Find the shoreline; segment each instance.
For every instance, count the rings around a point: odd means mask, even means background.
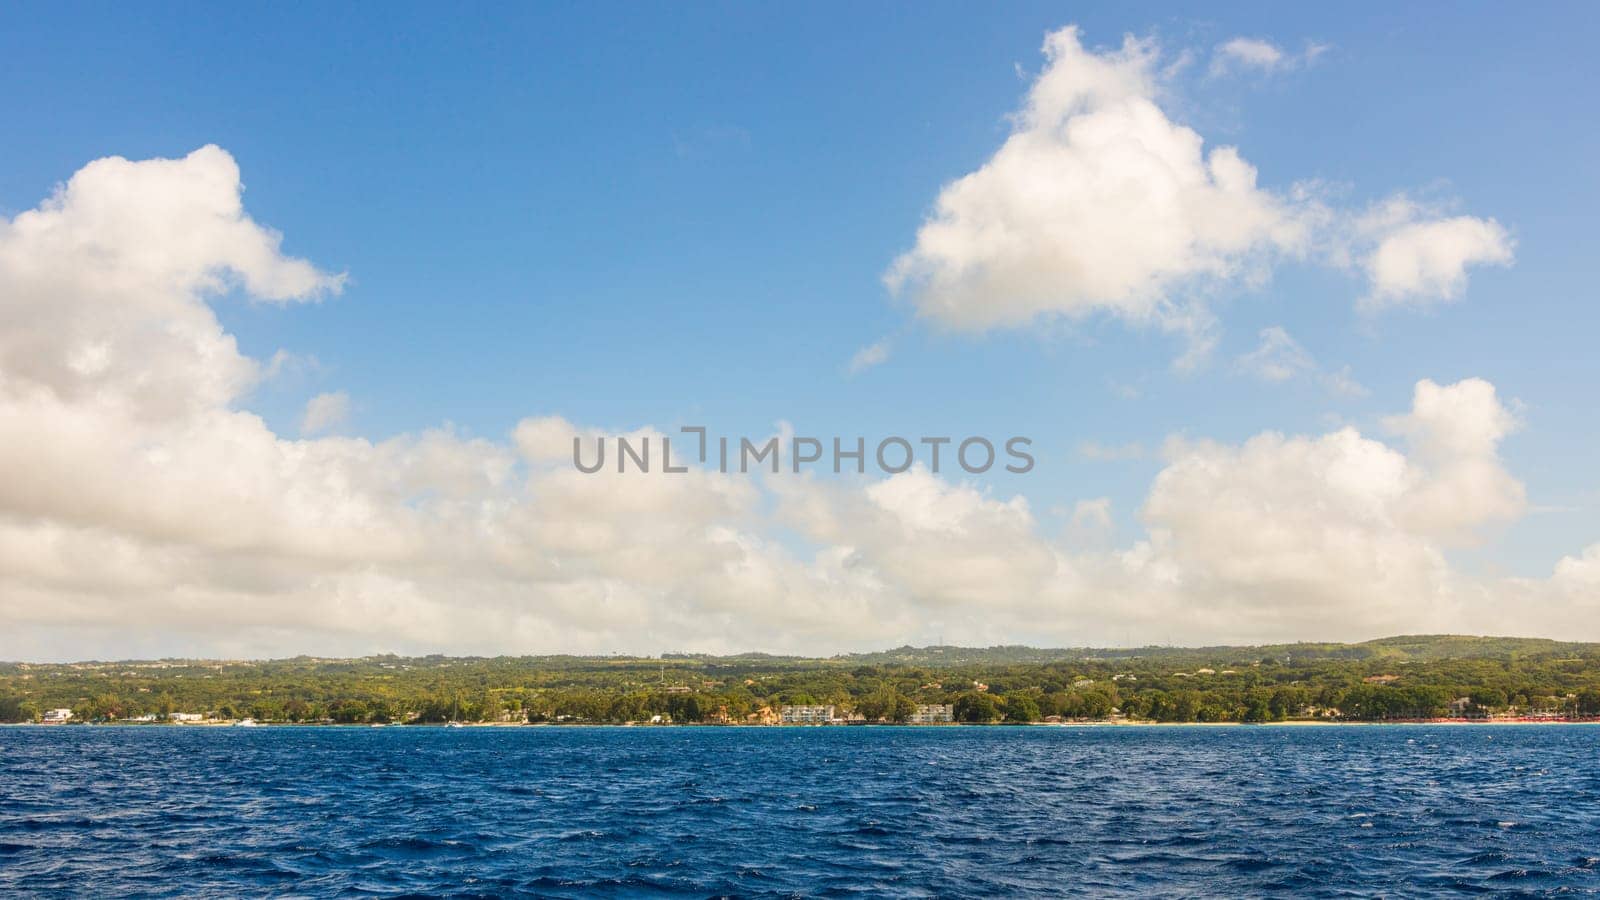
[[[193,723],[81,722],[57,723],[23,722],[0,723],[0,728],[63,729],[95,728],[216,730],[237,728],[426,729],[468,728],[473,729],[539,728],[556,729],[735,729],[758,730],[830,730],[900,728],[923,730],[960,729],[989,729],[993,730],[1051,728],[1093,729],[1112,728],[1207,728],[1437,727],[1600,726],[1598,719],[1463,719],[1363,721],[1293,720],[1269,722],[1171,722],[1149,721],[1093,721],[1050,723],[948,723],[916,725],[889,723],[834,725],[767,725],[736,723],[590,723],[508,722],[401,724],[306,722],[258,722],[247,727],[228,721]]]

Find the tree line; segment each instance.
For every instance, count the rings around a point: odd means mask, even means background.
[[[1542,653],[1520,646],[1495,656],[1478,648],[1466,657],[1441,656],[1432,646],[1357,655],[1338,649],[1320,655],[1276,649],[1265,657],[1243,647],[1110,657],[1080,656],[1028,662],[985,661],[980,653],[962,651],[954,664],[749,656],[447,658],[382,656],[348,660],[200,661],[189,660],[0,665],[0,722],[36,721],[48,709],[67,708],[81,721],[166,720],[171,712],[286,722],[363,723],[477,721],[576,723],[740,723],[768,721],[783,704],[831,704],[843,715],[870,722],[905,722],[924,704],[952,704],[957,721],[975,723],[1101,720],[1113,716],[1161,722],[1263,722],[1312,717],[1365,721],[1510,714],[1600,715],[1600,652],[1591,645],[1556,645]]]

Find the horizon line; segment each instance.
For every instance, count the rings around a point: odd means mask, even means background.
[[[116,664],[191,663],[255,664],[301,660],[335,662],[386,658],[466,660],[551,659],[670,662],[676,659],[744,659],[757,657],[812,662],[825,662],[904,652],[955,651],[979,652],[1005,650],[1028,651],[1043,654],[1133,653],[1140,651],[1241,651],[1305,646],[1350,648],[1395,641],[1434,639],[1537,642],[1560,646],[1600,647],[1600,642],[1524,636],[1454,633],[1413,633],[1382,636],[1359,641],[1303,640],[1248,644],[1147,644],[1132,646],[1107,646],[1041,647],[1025,644],[995,644],[980,646],[945,644],[915,645],[907,644],[881,649],[814,656],[753,650],[719,653],[669,649],[653,655],[621,652],[546,652],[485,654],[453,654],[433,652],[411,654],[389,651],[359,655],[333,656],[310,654],[258,657],[190,656],[46,661],[34,660],[0,660],[0,666],[74,666]]]

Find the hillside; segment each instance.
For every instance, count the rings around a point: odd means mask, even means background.
[[[1226,662],[1255,661],[1263,658],[1313,660],[1386,660],[1395,662],[1455,659],[1564,657],[1600,655],[1600,643],[1559,642],[1552,639],[1453,635],[1409,635],[1383,638],[1357,643],[1304,643],[1261,645],[1229,645],[1198,647],[1078,648],[1042,649],[1016,645],[973,648],[951,646],[911,647],[836,657],[854,663],[876,665],[954,666],[1008,664],[1041,664],[1064,661],[1150,659]]]
[[[819,659],[751,654],[734,655],[458,657],[385,655],[355,659],[169,660],[0,665],[0,721],[35,721],[48,709],[70,709],[77,720],[167,719],[173,713],[292,722],[433,722],[458,719],[547,722],[759,722],[781,705],[826,704],[871,720],[903,718],[919,704],[953,704],[967,721],[1105,718],[1112,715],[1168,721],[1259,721],[1305,716],[1368,719],[1500,714],[1585,715],[1600,713],[1600,645],[1517,638],[1417,634],[1351,644],[1314,643],[1190,648],[1076,649],[913,647]]]

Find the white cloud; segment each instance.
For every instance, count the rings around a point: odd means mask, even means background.
[[[0,225],[0,297],[7,322],[0,355],[0,658],[121,657],[129,652],[250,655],[306,652],[752,649],[820,651],[879,646],[950,630],[969,642],[1091,643],[1129,635],[1189,641],[1362,637],[1398,630],[1528,630],[1544,622],[1508,612],[1533,601],[1552,613],[1593,611],[1594,549],[1558,562],[1551,580],[1481,581],[1454,572],[1445,553],[1520,515],[1524,492],[1498,455],[1517,421],[1486,382],[1419,383],[1410,412],[1387,421],[1404,450],[1346,428],[1321,436],[1260,435],[1238,444],[1173,440],[1141,513],[1147,536],[1126,547],[1080,546],[1042,534],[1025,497],[1002,497],[916,469],[883,480],[753,479],[696,468],[679,476],[659,473],[662,432],[643,427],[628,436],[651,445],[652,474],[579,473],[570,466],[571,437],[599,432],[555,417],[524,419],[508,441],[475,440],[443,428],[377,441],[337,436],[283,438],[237,403],[259,368],[218,325],[206,301],[230,284],[290,300],[337,287],[338,280],[287,256],[238,207],[237,169],[221,150],[204,150],[181,161],[94,163],[55,200]],[[1109,506],[1093,500],[1073,511],[1080,530],[1108,531]],[[106,227],[99,212],[111,209],[178,243],[148,245],[145,231]],[[1600,617],[1549,619],[1572,637]]]
[[[200,296],[236,285],[262,301],[307,301],[340,290],[344,277],[322,273],[307,262],[280,254],[280,235],[253,222],[243,211],[238,169],[230,155],[210,145],[182,159],[132,162],[115,156],[86,165],[42,205],[0,225],[0,297],[6,298],[7,324],[0,332],[0,370],[7,378],[70,401],[112,393],[148,416],[165,416],[185,405],[192,409],[228,404],[259,379],[263,367],[241,353]]]
[[[308,401],[302,416],[300,426],[301,433],[308,436],[318,434],[340,426],[347,420],[349,413],[349,395],[343,391],[319,393]]]
[[[1600,586],[1600,543],[1589,547],[1578,557],[1568,556],[1560,560],[1555,568],[1555,578],[1559,583],[1583,586],[1591,591]]]
[[[1312,356],[1279,325],[1262,329],[1259,334],[1260,344],[1256,349],[1238,358],[1235,366],[1241,371],[1266,381],[1275,382],[1286,381],[1314,370],[1316,365]]]
[[[1223,71],[1235,65],[1245,67],[1269,70],[1274,69],[1284,64],[1287,57],[1283,51],[1273,44],[1265,40],[1241,37],[1236,37],[1218,46],[1215,52],[1213,64],[1213,72]]]
[[[1350,365],[1346,365],[1335,371],[1323,373],[1320,377],[1321,382],[1332,393],[1337,396],[1353,398],[1358,398],[1367,396],[1371,393],[1366,387],[1354,379]]]
[[[1256,171],[1231,146],[1205,150],[1201,135],[1172,121],[1156,103],[1155,46],[1129,37],[1120,49],[1097,54],[1082,47],[1075,27],[1050,33],[1043,48],[1048,60],[1003,146],[979,169],[943,187],[932,215],[919,230],[914,248],[897,259],[885,277],[891,289],[910,297],[920,314],[946,327],[974,331],[1022,325],[1043,316],[1079,316],[1100,312],[1192,334],[1202,333],[1211,320],[1201,309],[1174,300],[1173,291],[1205,280],[1235,279],[1254,271],[1265,256],[1299,249],[1306,231],[1284,200],[1256,186]]]
[[[1279,383],[1302,377],[1312,377],[1332,394],[1344,397],[1358,397],[1367,395],[1367,389],[1354,380],[1349,365],[1333,372],[1323,372],[1312,355],[1281,326],[1271,326],[1261,330],[1259,336],[1260,342],[1255,349],[1236,358],[1235,370],[1269,382]]]
[[[1442,622],[1460,611],[1444,549],[1520,512],[1523,488],[1501,467],[1496,447],[1509,430],[1509,415],[1486,382],[1471,380],[1454,385],[1418,384],[1412,413],[1392,419],[1392,427],[1406,432],[1415,450],[1410,456],[1347,427],[1317,438],[1263,433],[1236,447],[1210,442],[1176,442],[1168,449],[1168,465],[1156,479],[1144,511],[1154,558],[1181,576],[1185,589],[1263,625],[1296,623],[1300,634],[1322,629],[1347,634],[1353,624],[1372,634]]]
[[[943,186],[911,249],[894,260],[883,277],[891,293],[908,298],[920,316],[946,328],[972,332],[1025,327],[1045,320],[1105,315],[1183,335],[1190,342],[1177,367],[1199,366],[1217,340],[1218,325],[1207,300],[1221,288],[1258,287],[1281,260],[1307,258],[1361,271],[1372,283],[1360,305],[1367,309],[1451,299],[1460,294],[1471,265],[1510,264],[1512,245],[1506,230],[1492,219],[1442,216],[1398,196],[1364,215],[1325,206],[1313,182],[1296,182],[1281,193],[1258,186],[1256,169],[1233,146],[1206,147],[1201,134],[1173,120],[1159,102],[1178,64],[1161,70],[1155,42],[1127,36],[1119,50],[1086,50],[1075,26],[1048,34],[1043,48],[1046,60],[1001,146],[979,168]],[[1295,54],[1260,39],[1236,38],[1217,47],[1212,70],[1279,70],[1307,65],[1328,49],[1314,42]]]
[[[1238,71],[1251,71],[1270,73],[1303,67],[1311,64],[1329,50],[1328,45],[1310,42],[1300,54],[1290,53],[1263,38],[1235,37],[1217,46],[1214,51],[1209,73],[1214,77],[1225,75]]]
[[[1330,638],[1355,639],[1415,630],[1456,631],[1494,627],[1525,632],[1528,625],[1509,623],[1498,605],[1512,591],[1554,596],[1553,583],[1476,582],[1451,569],[1446,550],[1520,514],[1522,485],[1503,468],[1497,448],[1515,422],[1487,383],[1471,379],[1454,385],[1418,384],[1411,412],[1388,421],[1408,442],[1410,453],[1346,427],[1318,437],[1265,432],[1238,444],[1174,439],[1141,513],[1148,537],[1120,550],[1095,548],[1110,526],[1109,504],[1099,499],[1079,503],[1061,546],[1040,537],[1019,497],[1005,502],[915,471],[868,488],[866,501],[844,488],[810,485],[785,489],[783,505],[805,534],[818,541],[848,548],[853,568],[887,591],[907,591],[915,608],[946,623],[958,621],[984,638],[1103,642],[1129,632],[1190,642]],[[1563,562],[1568,573],[1587,572],[1586,562]]]
[[[1315,439],[1263,433],[1237,447],[1211,442],[1177,442],[1168,450],[1169,463],[1157,478],[1143,512],[1152,539],[1135,571],[1174,578],[1172,604],[1190,601],[1189,618],[1229,615],[1241,628],[1348,634],[1352,626],[1393,631],[1432,612],[1418,607],[1436,601],[1435,583],[1446,572],[1443,558],[1428,542],[1397,527],[1393,509],[1407,493],[1413,476],[1403,455],[1347,428]]]
[[[1466,284],[1468,267],[1480,265],[1509,266],[1513,261],[1514,243],[1506,229],[1494,220],[1463,216],[1402,223],[1384,234],[1365,263],[1371,282],[1371,291],[1362,301],[1363,308],[1373,310],[1402,305],[1421,305],[1458,299]]]
[[[1501,466],[1497,444],[1509,431],[1509,414],[1486,383],[1471,380],[1453,385],[1419,384],[1412,411],[1389,423],[1409,437],[1410,454],[1347,427],[1316,437],[1264,432],[1238,444],[1173,438],[1141,513],[1149,537],[1121,551],[1070,555],[1066,561],[1073,575],[1061,585],[1061,602],[1076,610],[1078,627],[1111,636],[1129,631],[1181,642],[1265,640],[1318,636],[1353,640],[1409,631],[1494,631],[1527,633],[1500,608],[1512,592],[1545,602],[1557,593],[1550,582],[1477,581],[1452,570],[1445,551],[1518,513],[1522,487]],[[1095,603],[1095,597],[1117,597],[1117,603]]]
[[[1416,465],[1430,476],[1427,482],[1409,496],[1401,512],[1410,526],[1450,542],[1470,542],[1473,530],[1484,524],[1512,521],[1526,510],[1524,486],[1505,471],[1496,453],[1499,443],[1519,426],[1516,417],[1500,403],[1493,385],[1480,379],[1471,379],[1443,387],[1425,379],[1417,385],[1411,413],[1386,419],[1387,427],[1408,439]]]
[[[920,466],[861,488],[806,479],[775,485],[784,519],[813,541],[833,547],[889,601],[901,608],[901,619],[932,616],[944,621],[1004,620],[1048,590],[1063,566],[1056,550],[1036,533],[1034,519],[1025,498],[996,499],[969,485],[950,484]]]
[[[886,362],[890,356],[891,346],[887,340],[881,340],[858,350],[847,365],[848,374],[855,375]]]
[[[1067,530],[1067,538],[1070,544],[1078,546],[1098,546],[1103,544],[1112,536],[1115,527],[1111,512],[1111,500],[1107,497],[1077,501],[1075,505]]]
[[[804,580],[804,569],[783,562],[782,553],[738,537],[749,524],[751,486],[705,473],[636,483],[614,475],[578,476],[561,457],[518,456],[507,446],[434,430],[377,443],[351,438],[284,439],[235,404],[262,371],[219,326],[206,300],[231,286],[267,300],[309,299],[341,282],[277,251],[278,239],[242,213],[237,167],[224,151],[207,147],[182,160],[92,162],[46,204],[0,225],[0,297],[8,323],[0,347],[0,553],[14,564],[0,570],[0,618],[13,624],[0,656],[34,656],[73,644],[75,632],[136,621],[179,651],[185,634],[205,648],[223,641],[256,652],[396,647],[623,646],[659,622],[688,621],[697,599],[732,596],[728,582],[702,583],[746,553],[773,553],[769,568]],[[308,405],[306,433],[333,425],[346,400],[329,394]],[[530,448],[549,421],[518,428],[519,443]]]

